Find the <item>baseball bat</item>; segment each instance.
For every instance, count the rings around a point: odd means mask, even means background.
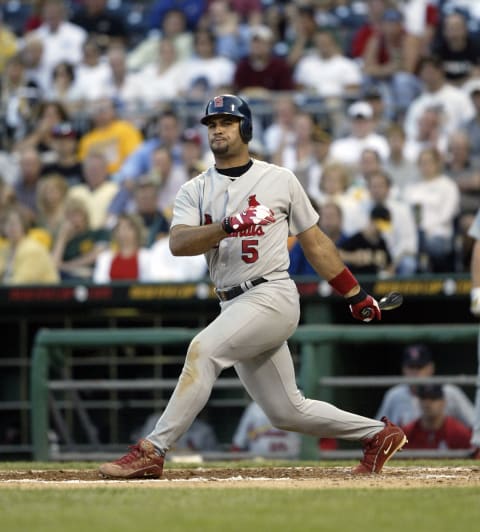
[[[403,302],[403,296],[398,292],[391,292],[381,298],[378,303],[379,307],[382,311],[386,311],[393,310],[401,306]],[[361,313],[364,318],[368,318],[373,312],[368,308],[364,308]]]

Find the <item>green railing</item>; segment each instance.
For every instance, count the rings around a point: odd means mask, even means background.
[[[48,439],[49,415],[48,408],[49,380],[49,368],[53,363],[58,366],[63,363],[63,348],[132,345],[168,345],[188,343],[199,330],[194,329],[180,328],[132,328],[123,330],[101,329],[50,330],[42,329],[36,335],[32,353],[31,378],[31,421],[33,452],[34,460],[49,460]],[[332,370],[333,346],[338,343],[359,344],[390,342],[408,343],[421,341],[434,343],[468,341],[476,341],[479,329],[477,324],[407,325],[301,325],[290,339],[300,345],[300,369],[299,382],[306,396],[313,397],[317,395],[320,376],[331,376]],[[304,436],[302,447],[302,457],[312,459],[318,455],[316,438]]]

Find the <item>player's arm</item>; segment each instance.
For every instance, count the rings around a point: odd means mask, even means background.
[[[223,230],[221,222],[200,226],[192,226],[180,224],[171,228],[169,242],[171,252],[175,256],[190,256],[203,254],[214,247],[224,238],[229,235]]]
[[[340,294],[345,297],[349,304],[352,315],[357,319],[370,322],[372,318],[381,319],[381,312],[376,301],[361,288],[358,282],[342,260],[336,247],[329,237],[316,225],[311,227],[297,236],[307,259],[318,274],[323,278]]]
[[[232,216],[227,216],[223,218],[221,222],[209,224],[201,226],[192,226],[181,224],[175,225],[170,232],[170,250],[174,256],[196,255],[204,253],[208,251],[231,233],[241,231],[255,225],[267,225],[275,221],[273,212],[267,207],[256,202],[250,205],[244,210]]]

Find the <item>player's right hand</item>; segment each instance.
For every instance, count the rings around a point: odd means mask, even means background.
[[[275,219],[273,211],[264,205],[259,204],[255,206],[250,206],[244,210],[230,217],[225,217],[222,221],[222,228],[228,233],[241,231],[255,225],[267,225],[275,222]]]
[[[478,316],[480,317],[480,287],[476,287],[471,289],[471,299],[470,310],[473,315]]]
[[[378,302],[371,296],[361,289],[359,293],[354,296],[347,299],[351,313],[354,318],[368,323],[374,319],[381,320],[381,311]]]

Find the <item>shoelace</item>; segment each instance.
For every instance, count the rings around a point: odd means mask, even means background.
[[[130,449],[129,453],[128,453],[116,461],[114,462],[120,465],[127,464],[134,461],[141,457],[143,453],[142,452],[140,448],[139,444],[135,444],[128,447]]]

